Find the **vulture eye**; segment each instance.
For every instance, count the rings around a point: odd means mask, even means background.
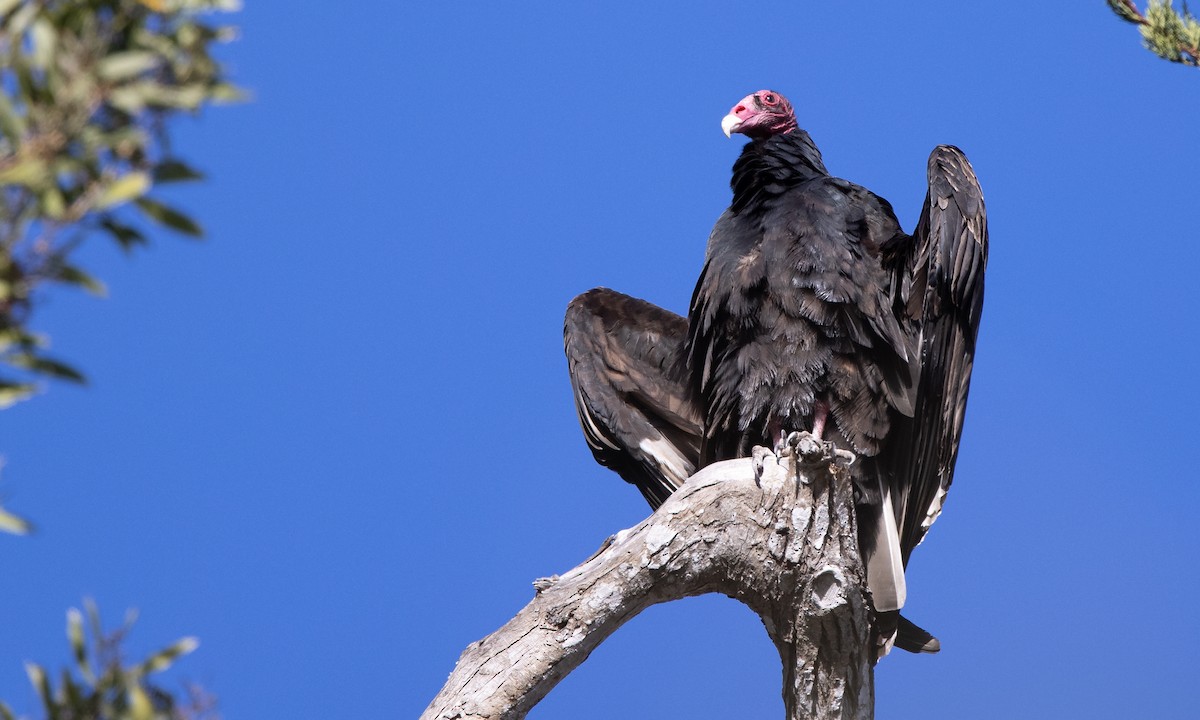
[[[772,93],[765,93],[762,97],[763,102],[768,105],[772,106],[778,104],[778,96]]]

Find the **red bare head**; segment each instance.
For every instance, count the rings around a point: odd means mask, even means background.
[[[740,100],[723,119],[721,125],[727,137],[736,132],[743,134],[752,139],[760,139],[776,135],[789,133],[797,129],[797,124],[791,103],[779,93],[771,90],[761,90]]]

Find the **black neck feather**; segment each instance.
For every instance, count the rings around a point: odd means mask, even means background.
[[[801,183],[817,177],[828,176],[820,152],[807,132],[798,129],[785,135],[778,135],[747,143],[733,167],[731,186],[734,194],[730,209],[736,214],[755,208]]]

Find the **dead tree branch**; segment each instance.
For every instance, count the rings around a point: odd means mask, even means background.
[[[465,650],[446,684],[422,716],[422,720],[487,719],[518,720],[616,629],[650,605],[715,591],[741,600],[760,616],[783,661],[784,697],[788,720],[815,718],[861,719],[873,717],[873,663],[875,655],[871,609],[856,537],[853,495],[845,464],[852,458],[805,434],[793,434],[776,455],[757,447],[754,457],[715,464],[696,474],[656,512],[640,524],[611,537],[594,556],[564,575],[536,581],[537,596],[503,627]]]

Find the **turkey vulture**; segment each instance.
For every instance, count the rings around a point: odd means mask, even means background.
[[[694,470],[714,461],[748,454],[752,445],[771,445],[785,429],[811,429],[858,453],[856,479],[863,502],[863,542],[878,610],[904,604],[902,566],[938,514],[952,477],[962,425],[981,307],[987,248],[983,198],[970,164],[956,147],[938,146],[928,164],[929,192],[914,235],[903,234],[887,201],[852,183],[829,176],[812,138],[798,128],[790,104],[778,92],[760,91],[739,102],[721,124],[727,135],[738,132],[751,138],[733,168],[733,202],[714,227],[688,321],[648,303],[600,288],[572,300],[563,331],[579,419],[596,459],[638,487],[654,508]],[[911,651],[937,651],[937,640],[901,618],[897,645]]]

